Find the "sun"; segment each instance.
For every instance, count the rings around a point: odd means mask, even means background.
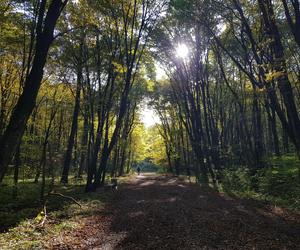
[[[142,109],[141,115],[141,119],[144,124],[146,128],[153,126],[160,123],[160,119],[159,118],[156,114],[153,109],[146,107]]]
[[[176,56],[179,57],[183,58],[183,59],[187,58],[188,54],[189,54],[189,50],[187,46],[184,44],[178,44],[178,46],[176,48]]]

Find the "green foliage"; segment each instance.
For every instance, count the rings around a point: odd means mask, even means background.
[[[222,172],[222,188],[226,193],[240,196],[250,198],[269,200],[274,204],[287,207],[296,210],[300,209],[300,186],[298,176],[298,166],[299,162],[295,155],[286,155],[279,158],[272,158],[268,160],[270,166],[261,170],[253,177],[250,176],[247,169],[243,168],[233,169],[227,169]],[[251,190],[251,178],[256,178],[258,187],[256,192],[252,188]]]
[[[233,191],[237,191],[245,193],[250,191],[250,176],[246,168],[236,168],[234,169],[225,169],[222,173],[222,186],[225,192],[230,193]]]
[[[293,208],[300,208],[300,186],[298,176],[298,168],[297,166],[299,163],[295,156],[288,155],[281,158],[274,158],[270,160],[272,166],[268,168],[262,170],[257,174],[259,182],[259,191],[264,194],[268,196],[273,197],[280,202],[289,205]]]
[[[18,198],[13,197],[13,184],[9,183],[1,186],[0,193],[0,219],[1,223],[0,232],[12,226],[16,225],[27,218],[32,218],[36,216],[39,210],[38,208],[39,204],[37,197],[39,197],[39,185],[33,184],[33,180],[28,180],[24,183],[20,183],[18,187]]]

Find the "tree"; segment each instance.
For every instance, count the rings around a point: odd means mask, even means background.
[[[6,129],[1,138],[0,145],[0,181],[2,181],[7,169],[8,165],[12,159],[16,148],[23,134],[30,115],[35,106],[37,96],[43,77],[43,70],[46,63],[47,55],[51,44],[54,38],[53,34],[55,26],[60,15],[68,0],[63,1],[59,0],[52,0],[47,7],[47,0],[43,0],[38,3],[37,17],[35,25],[35,51],[31,67],[29,72],[25,79],[22,93],[15,106]]]

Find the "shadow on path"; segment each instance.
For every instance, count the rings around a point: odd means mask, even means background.
[[[118,191],[113,194],[112,201],[105,209],[102,215],[94,217],[87,222],[87,228],[96,225],[99,230],[97,235],[89,245],[79,249],[192,249],[300,249],[300,215],[290,213],[253,201],[246,201],[229,198],[209,189],[205,190],[196,185],[189,184],[172,177],[168,177],[152,175],[141,175],[131,182],[122,186]]]

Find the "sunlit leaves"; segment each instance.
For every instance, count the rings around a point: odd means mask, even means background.
[[[266,74],[266,78],[265,78],[267,82],[273,81],[281,77],[287,73],[280,71],[273,71],[271,72],[270,72]]]

